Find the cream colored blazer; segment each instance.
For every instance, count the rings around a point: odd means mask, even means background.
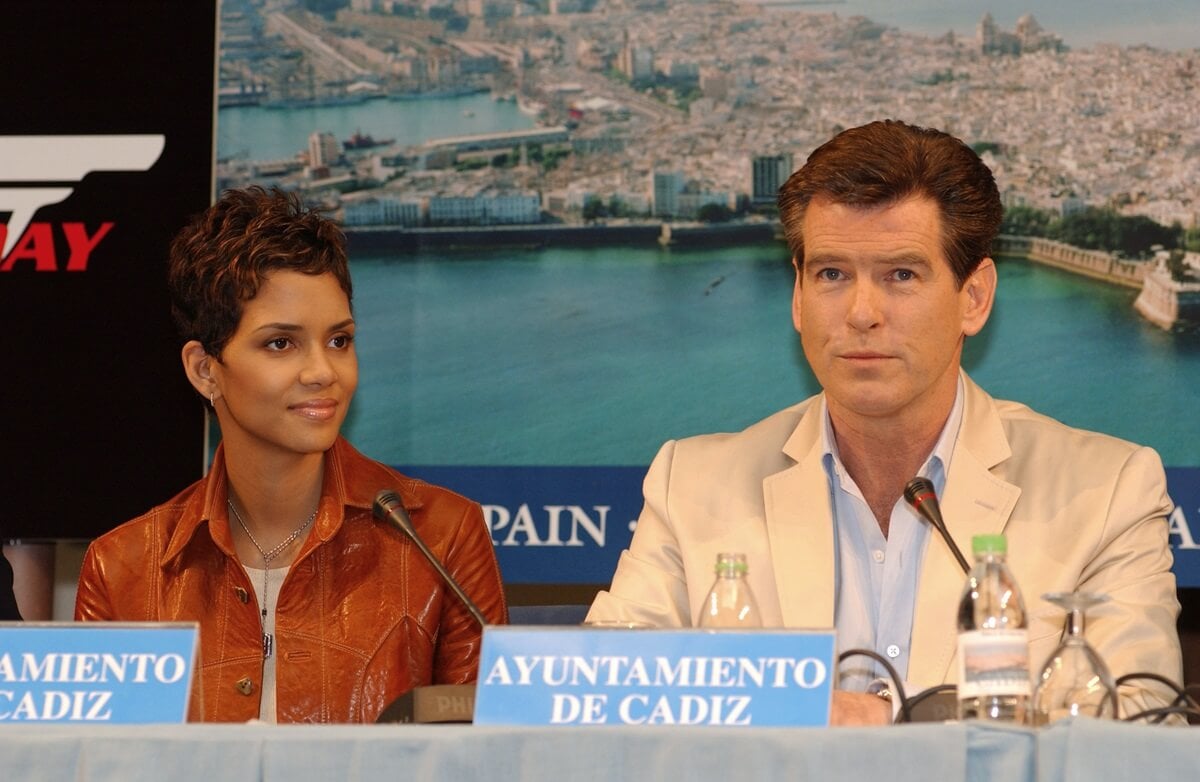
[[[1153,450],[1101,434],[1071,428],[1016,403],[993,399],[964,374],[965,402],[962,427],[950,463],[941,504],[948,529],[969,560],[973,535],[998,532],[1008,536],[1009,562],[1022,590],[1030,618],[1031,666],[1039,669],[1059,641],[1064,613],[1040,598],[1046,592],[1082,590],[1107,594],[1112,602],[1089,613],[1087,636],[1115,675],[1149,671],[1181,682],[1182,664],[1176,625],[1178,610],[1166,518],[1172,508],[1160,459]],[[819,395],[769,417],[738,433],[706,435],[665,443],[643,481],[645,501],[630,548],[622,553],[610,590],[599,593],[587,618],[641,621],[660,626],[691,626],[711,585],[716,554],[727,550],[747,553],[751,584],[767,626],[828,628],[834,624],[835,555],[829,486],[821,463]],[[923,560],[914,614],[908,683],[920,688],[956,680],[956,609],[964,581],[963,572],[937,533],[932,533]],[[1165,690],[1147,686],[1161,696],[1147,702],[1139,692],[1123,692],[1122,713],[1170,699]]]

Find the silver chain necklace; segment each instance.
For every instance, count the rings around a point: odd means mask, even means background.
[[[316,508],[309,517],[284,540],[267,553],[254,537],[240,514],[230,499],[227,499],[227,504],[234,517],[262,558],[264,566],[263,571],[263,592],[260,625],[262,632],[262,641],[264,658],[269,658],[273,651],[273,635],[265,631],[268,612],[267,608],[269,564],[301,535],[315,519],[317,512]]]

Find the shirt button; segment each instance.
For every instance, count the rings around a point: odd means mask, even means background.
[[[884,551],[876,549],[872,553],[873,558],[876,563],[883,563],[885,558]]]
[[[248,594],[245,589],[240,587],[235,587],[235,593],[237,598],[241,603],[246,604],[248,603]]]
[[[894,659],[898,657],[901,651],[899,647],[894,644],[892,644],[886,647],[886,655],[890,658]]]
[[[235,689],[240,693],[247,696],[253,693],[254,687],[253,683],[249,677],[244,677],[235,683]]]

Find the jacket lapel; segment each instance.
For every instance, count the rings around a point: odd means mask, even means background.
[[[1011,451],[993,400],[964,374],[964,413],[959,435],[947,474],[945,491],[940,503],[947,528],[966,559],[971,562],[971,542],[974,535],[1002,533],[1020,494],[1020,488],[992,474],[991,469],[1010,457]],[[947,680],[956,649],[956,615],[965,575],[939,534],[932,530],[923,562],[914,614],[908,679],[923,686]]]
[[[814,628],[832,628],[834,620],[835,554],[828,482],[821,461],[820,430],[823,420],[823,404],[814,398],[782,450],[797,463],[788,468],[765,478],[763,484],[766,524],[783,625],[789,627]]]

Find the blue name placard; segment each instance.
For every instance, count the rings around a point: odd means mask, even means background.
[[[194,623],[87,623],[0,623],[0,722],[175,723],[186,721],[198,640],[198,626]]]
[[[699,630],[502,627],[484,627],[474,718],[475,724],[538,725],[598,725],[827,726],[831,706],[835,643],[834,632],[791,630]]]

